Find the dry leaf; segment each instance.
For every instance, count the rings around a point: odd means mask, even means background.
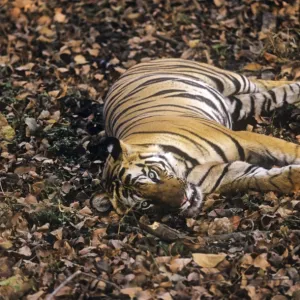
[[[18,250],[18,253],[23,256],[28,257],[32,255],[31,249],[27,246],[26,245],[22,247]]]
[[[76,55],[74,58],[74,60],[78,65],[87,63],[87,62],[84,56],[82,55]]]
[[[267,253],[263,253],[259,255],[254,259],[253,264],[254,266],[259,268],[265,270],[269,267],[270,267],[270,265],[268,261],[267,260]]]
[[[225,1],[226,0],[214,0],[214,4],[218,7],[220,7],[224,5]]]
[[[262,69],[262,65],[261,65],[257,63],[250,63],[246,65],[243,68],[243,70],[248,71],[260,71]]]
[[[54,21],[55,21],[59,23],[65,23],[66,21],[66,15],[65,15],[61,13],[61,9],[57,9],[54,16]]]
[[[51,232],[50,233],[54,236],[55,236],[57,240],[62,240],[63,232],[63,228],[59,228],[55,230]]]
[[[79,213],[83,215],[91,215],[94,213],[89,209],[91,208],[89,208],[86,206],[80,210]]]
[[[5,117],[0,112],[0,139],[4,139],[10,141],[15,137],[15,131],[8,123]]]
[[[120,290],[121,293],[129,296],[131,298],[129,299],[134,299],[142,290],[142,288],[138,287],[128,287],[130,288],[125,288]]]
[[[193,256],[193,260],[201,267],[209,268],[213,268],[215,267],[226,258],[226,254],[210,254],[198,253],[194,253]]]
[[[0,249],[7,250],[13,247],[13,246],[12,242],[6,239],[4,239],[0,237]]]
[[[176,272],[180,271],[188,264],[193,260],[189,258],[176,258],[172,260],[169,265],[170,270],[174,273],[178,273]]]

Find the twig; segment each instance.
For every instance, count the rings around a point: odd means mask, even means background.
[[[257,230],[253,231],[238,232],[234,232],[226,234],[217,235],[206,237],[201,237],[200,242],[198,237],[192,237],[181,233],[175,230],[164,224],[156,222],[150,225],[146,224],[142,222],[139,222],[140,227],[147,232],[167,242],[175,242],[177,241],[190,242],[201,245],[203,242],[207,245],[212,244],[217,245],[215,244],[227,242],[231,240],[242,241],[256,234],[261,234],[265,239],[268,234],[275,233],[283,233],[279,230],[273,231],[261,231]],[[300,234],[300,230],[289,230],[288,233]]]
[[[165,42],[167,42],[174,46],[176,46],[180,43],[174,39],[170,38],[166,36],[160,35],[156,33],[155,32],[152,36],[161,40]]]
[[[79,270],[77,271],[71,275],[56,288],[50,295],[46,297],[46,300],[50,300],[54,299],[55,296],[58,292],[60,290],[68,283],[74,279],[72,278],[74,278],[79,275],[83,273]]]
[[[79,270],[77,271],[71,275],[54,290],[50,295],[46,297],[46,300],[53,300],[55,296],[59,291],[61,289],[67,284],[75,278],[76,276],[81,275],[82,275],[93,278],[94,279],[98,279],[98,277],[88,273],[83,272]],[[100,278],[99,281],[102,281],[111,285],[116,289],[119,290],[121,288],[114,283],[110,281]]]

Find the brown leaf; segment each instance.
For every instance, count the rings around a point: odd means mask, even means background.
[[[226,0],[214,0],[214,4],[218,7],[220,7],[224,5],[225,1]]]
[[[95,74],[94,77],[96,79],[99,81],[102,81],[104,77],[104,75],[102,74]]]
[[[188,258],[176,258],[172,260],[169,265],[170,270],[174,273],[181,271],[182,269],[192,261],[192,259]]]
[[[193,256],[193,260],[201,267],[209,268],[213,268],[215,267],[226,258],[226,254],[220,253],[222,254],[210,254],[198,253],[194,253]]]
[[[257,63],[249,63],[243,67],[243,70],[248,71],[260,71],[262,69],[262,65],[261,65]]]
[[[93,213],[90,208],[89,208],[86,206],[78,212],[83,215],[92,215]]]
[[[32,189],[34,194],[37,195],[39,195],[42,191],[43,190],[45,185],[44,181],[39,181],[41,182],[37,182],[32,185]]]
[[[223,234],[233,232],[233,226],[231,222],[227,217],[222,217],[224,218],[215,218],[213,222],[209,224],[208,233],[209,237],[210,236],[218,234]]]
[[[270,267],[270,265],[268,261],[267,260],[267,253],[263,253],[259,255],[254,259],[253,264],[254,266],[259,268],[265,270],[269,267]]]
[[[54,21],[55,21],[59,23],[65,23],[66,21],[66,15],[62,14],[61,12],[62,10],[61,9],[57,9],[55,10]]]
[[[76,55],[74,58],[74,60],[78,65],[87,63],[87,62],[84,56],[82,55]]]
[[[16,275],[0,281],[0,294],[3,299],[21,299],[24,294],[28,292],[32,288],[33,284],[27,277],[24,277],[18,274],[19,275]]]
[[[129,296],[131,298],[129,299],[134,299],[141,291],[142,293],[142,288],[138,287],[128,287],[130,288],[125,288],[120,290],[121,293]]]
[[[54,236],[55,236],[57,240],[62,240],[63,234],[63,228],[59,228],[55,230],[51,232],[50,233]]]
[[[11,141],[15,136],[15,131],[8,123],[5,117],[0,112],[0,138]]]
[[[4,56],[0,56],[0,66],[4,66],[10,62],[9,57],[10,56],[6,55]]]
[[[12,242],[8,240],[1,237],[0,238],[0,249],[8,250],[9,249],[13,247],[13,246]]]
[[[28,257],[32,255],[31,249],[27,246],[26,245],[22,247],[18,250],[18,253],[23,256]]]
[[[33,69],[31,68],[33,68],[35,64],[33,63],[29,63],[27,64],[16,68],[16,70],[21,71],[26,71],[30,70],[29,71]]]
[[[264,53],[264,58],[269,62],[275,62],[279,59],[278,58],[276,55],[271,54],[267,52]]]
[[[30,172],[31,171],[36,171],[36,167],[34,166],[19,166],[21,167],[17,167],[14,171],[15,174],[22,175]]]

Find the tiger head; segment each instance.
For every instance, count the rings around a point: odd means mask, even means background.
[[[164,153],[159,146],[150,146],[144,147],[127,144],[113,137],[103,139],[100,147],[104,147],[108,153],[102,176],[102,184],[108,196],[110,201],[118,213],[123,213],[129,208],[150,214],[156,211],[176,211],[185,216],[193,216],[199,213],[202,196],[200,189],[186,181],[185,174],[184,162],[176,159],[172,153]]]

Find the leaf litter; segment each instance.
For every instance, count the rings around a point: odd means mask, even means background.
[[[174,1],[134,1],[128,0],[90,1],[0,0],[0,205],[0,299],[263,299],[298,299],[300,294],[299,260],[300,234],[300,194],[283,195],[253,192],[228,196],[214,194],[206,198],[200,218],[185,220],[173,215],[148,217],[131,214],[121,217],[112,211],[96,215],[89,200],[101,194],[100,178],[103,162],[90,143],[98,138],[103,128],[102,104],[109,87],[127,69],[139,62],[162,57],[179,57],[206,62],[256,78],[271,80],[299,80],[299,31],[299,0],[264,2],[256,0]],[[269,116],[264,116],[248,123],[248,130],[300,142],[299,110],[289,107]],[[106,211],[111,206],[107,202],[102,211]]]

